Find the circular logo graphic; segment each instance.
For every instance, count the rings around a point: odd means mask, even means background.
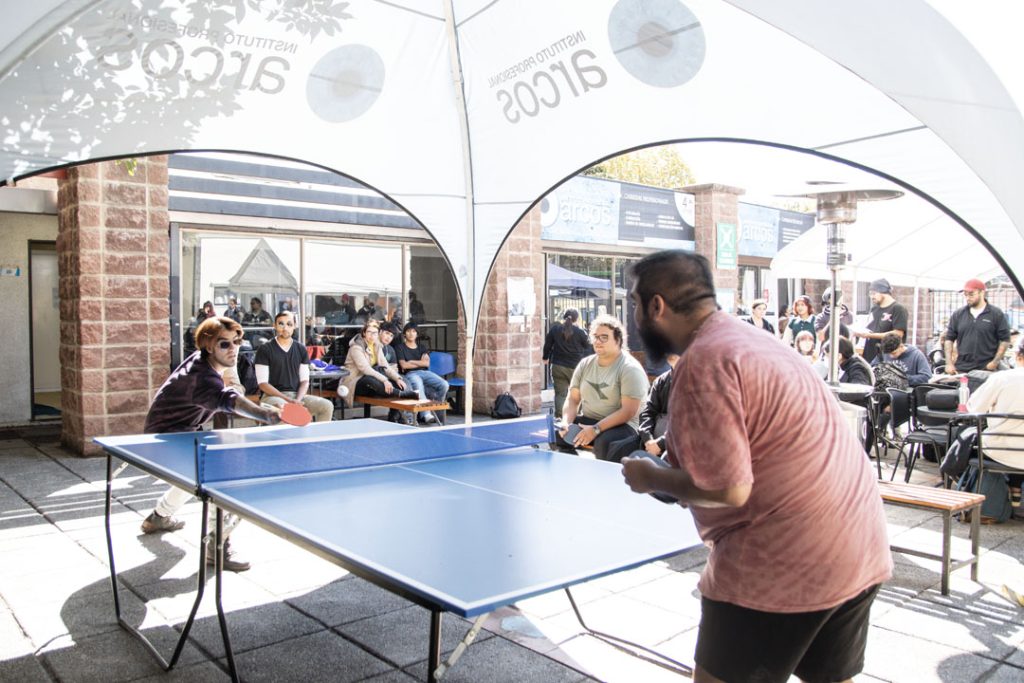
[[[618,61],[633,77],[648,85],[667,88],[683,85],[698,73],[705,59],[706,46],[704,33],[700,22],[690,9],[677,0],[618,0],[609,16],[608,30],[610,44]]]
[[[541,214],[540,219],[542,227],[549,227],[557,220],[559,211],[559,206],[556,193],[552,192],[541,200],[540,207]]]
[[[331,123],[340,123],[355,119],[371,108],[381,93],[385,77],[385,65],[378,53],[369,46],[354,44],[339,47],[325,54],[317,63],[308,76],[306,90],[307,100],[310,108],[317,116]]]

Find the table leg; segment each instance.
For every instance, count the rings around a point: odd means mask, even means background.
[[[980,557],[979,555],[981,506],[979,505],[972,511],[971,526],[970,530],[971,538],[971,548],[972,556],[974,561],[971,567],[971,580],[977,582],[978,580]]]
[[[435,609],[431,611],[430,635],[428,659],[428,681],[431,683],[436,683],[438,671],[440,665],[441,651],[441,628],[443,611]]]
[[[230,676],[234,683],[238,683],[239,679],[233,655],[233,651],[230,640],[226,617],[222,606],[223,580],[224,542],[223,523],[223,511],[216,507],[215,537],[216,541],[215,560],[216,588],[215,592],[217,613]]]
[[[941,594],[946,597],[949,593],[950,567],[951,545],[951,520],[952,512],[947,510],[943,512],[943,538],[941,578]],[[972,514],[972,521],[974,517]]]

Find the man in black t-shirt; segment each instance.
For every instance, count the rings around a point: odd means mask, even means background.
[[[403,373],[410,389],[417,391],[421,400],[444,401],[449,390],[449,383],[443,378],[429,370],[429,352],[425,345],[417,341],[418,330],[416,324],[410,321],[403,327],[403,339],[395,348],[398,361],[399,371]],[[422,414],[424,422],[433,423],[439,421],[433,413],[428,411]]]
[[[196,329],[195,340],[198,350],[185,359],[159,389],[148,412],[144,431],[153,434],[197,431],[218,412],[230,413],[269,424],[280,422],[279,412],[276,408],[254,404],[225,384],[223,378],[224,372],[235,366],[243,332],[239,323],[225,317],[212,317],[203,321]],[[174,513],[192,498],[192,494],[172,486],[161,498],[142,524],[142,531],[148,534],[163,531],[178,531],[185,523],[173,518]],[[249,568],[249,563],[237,557],[225,544],[224,568],[230,571],[243,571]],[[207,561],[212,564],[215,558],[213,553],[207,553]]]
[[[304,345],[294,340],[295,318],[291,312],[283,311],[274,318],[276,337],[258,347],[255,354],[255,372],[262,395],[261,402],[280,408],[286,403],[296,403],[304,405],[318,422],[331,421],[335,405],[328,399],[307,394],[309,386],[309,356]]]
[[[906,338],[909,317],[906,308],[897,302],[892,296],[892,288],[887,280],[883,278],[873,281],[869,286],[869,292],[873,305],[871,310],[872,320],[869,324],[867,330],[856,331],[855,335],[866,339],[863,354],[864,360],[870,363],[879,352],[880,340],[889,332],[896,332],[902,340]]]
[[[978,279],[970,279],[962,291],[968,304],[953,313],[949,321],[944,343],[946,362],[945,370],[949,374],[965,373],[978,369],[996,372],[1010,342],[1010,330],[1004,311],[987,303],[985,283]]]

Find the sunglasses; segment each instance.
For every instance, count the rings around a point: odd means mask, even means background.
[[[230,340],[220,339],[217,343],[217,347],[221,350],[227,350],[234,346],[241,346],[243,339],[241,338],[237,338]]]

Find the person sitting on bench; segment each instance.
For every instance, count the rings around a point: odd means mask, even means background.
[[[430,370],[429,353],[426,345],[417,341],[418,332],[416,322],[409,321],[403,328],[402,340],[396,347],[399,369],[404,375],[411,388],[417,392],[422,400],[429,399],[436,402],[443,402],[449,390],[449,385],[446,380]],[[422,414],[423,421],[428,424],[438,422],[437,417],[429,411]]]
[[[380,338],[379,324],[372,320],[364,323],[360,334],[354,337],[350,343],[344,367],[349,370],[349,375],[343,379],[343,386],[347,388],[348,394],[345,399],[347,407],[352,407],[356,396],[367,396],[398,399],[419,398],[417,393],[409,389],[394,365],[389,365]],[[406,422],[414,425],[416,421],[407,415]]]
[[[255,371],[262,395],[261,402],[280,408],[287,403],[297,403],[305,406],[317,422],[331,421],[335,407],[332,401],[321,397],[308,395],[309,381],[309,359],[306,347],[294,339],[295,317],[290,311],[283,311],[275,316],[274,322],[276,334],[275,338],[257,348],[255,355]]]

